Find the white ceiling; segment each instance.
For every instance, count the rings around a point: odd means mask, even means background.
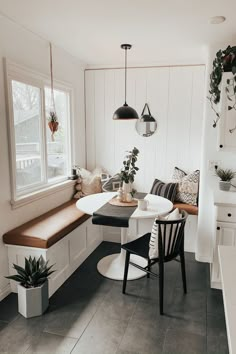
[[[90,65],[123,65],[123,53],[120,48],[120,43],[130,43],[134,46],[129,53],[128,64],[176,63],[181,62],[193,63],[202,63],[204,59],[203,46],[211,43],[236,38],[236,26],[235,22],[236,0],[104,0],[17,0],[0,0],[0,12],[13,20],[57,45]],[[227,21],[219,25],[213,25],[209,24],[209,17],[221,15],[226,17]]]

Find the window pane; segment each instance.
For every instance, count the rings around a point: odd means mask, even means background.
[[[53,141],[49,127],[46,128],[47,134],[47,142],[48,164],[48,176],[49,180],[68,175],[68,166],[69,162],[68,149],[68,126],[69,98],[69,94],[65,92],[58,90],[54,90],[54,95],[56,110],[57,115],[59,124],[58,129],[54,134],[54,141]],[[49,116],[51,105],[51,91],[49,88],[45,88],[46,115]]]
[[[12,87],[13,105],[14,119],[15,142],[16,156],[16,190],[19,191],[24,187],[26,187],[42,182],[42,159],[40,126],[41,116],[41,104],[40,89],[36,87],[20,82],[12,80]]]

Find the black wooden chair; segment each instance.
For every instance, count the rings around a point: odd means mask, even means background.
[[[177,220],[160,220],[156,219],[155,222],[158,226],[158,258],[152,259],[149,258],[149,244],[151,233],[148,233],[133,241],[122,245],[121,247],[126,250],[126,257],[123,282],[123,292],[125,295],[127,281],[128,269],[130,264],[147,273],[148,279],[152,275],[159,278],[159,300],[160,314],[163,315],[163,305],[164,283],[164,263],[174,260],[179,256],[180,258],[184,293],[187,293],[184,250],[184,230],[185,224],[188,214],[184,211],[180,211],[182,218]],[[131,253],[147,259],[148,263],[146,267],[144,268],[130,261],[130,257]],[[151,271],[151,267],[157,262],[159,266],[159,275]]]

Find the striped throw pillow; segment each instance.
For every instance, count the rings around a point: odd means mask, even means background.
[[[159,216],[161,217],[156,218],[153,225],[150,239],[149,244],[149,258],[152,259],[158,258],[159,253],[158,246],[158,225],[156,224],[156,220],[177,220],[182,218],[182,214],[180,213],[178,208],[176,208],[176,209],[164,217]],[[167,224],[166,229],[166,238],[165,243],[166,247],[165,254],[167,253],[167,249],[169,242],[169,238],[171,226]],[[173,231],[172,229],[173,234],[175,233],[175,229],[177,226],[175,225]],[[174,240],[171,240],[170,247],[172,246],[172,241]],[[164,235],[164,230],[162,230],[162,235]],[[163,225],[160,226],[163,227]]]
[[[172,202],[174,202],[176,196],[178,183],[165,183],[157,179],[155,179],[150,192],[152,194],[154,194],[168,199]]]

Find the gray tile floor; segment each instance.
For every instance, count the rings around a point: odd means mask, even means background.
[[[228,353],[223,304],[221,291],[209,289],[209,265],[196,262],[192,254],[186,254],[186,259],[188,294],[183,295],[179,263],[173,261],[167,264],[165,270],[165,316],[159,316],[158,297],[158,280],[145,278],[127,283],[127,295],[121,295],[121,283],[103,278],[96,270],[96,263],[105,255],[119,251],[119,245],[113,243],[103,242],[97,249],[53,296],[50,300],[50,308],[43,316],[27,320],[17,313],[17,296],[13,293],[0,303],[0,353],[38,353],[109,354],[156,354],[160,353],[177,354],[207,353],[222,354]]]

